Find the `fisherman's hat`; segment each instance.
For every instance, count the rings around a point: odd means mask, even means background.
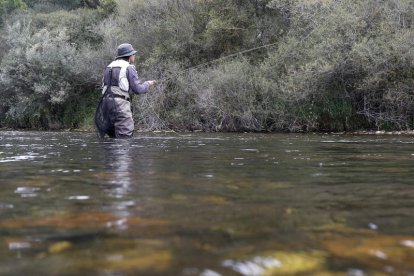
[[[119,45],[117,49],[117,54],[116,58],[124,57],[128,57],[134,55],[137,51],[134,50],[131,44],[127,43],[126,43]]]

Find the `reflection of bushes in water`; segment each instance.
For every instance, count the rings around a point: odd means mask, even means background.
[[[96,102],[79,92],[100,94],[95,87],[100,82],[102,70],[113,57],[115,48],[122,40],[134,44],[138,51],[137,67],[143,79],[152,78],[169,79],[160,83],[153,94],[138,97],[134,102],[136,118],[139,126],[146,129],[166,129],[221,131],[305,131],[326,130],[338,131],[368,128],[411,129],[414,125],[413,87],[414,79],[412,42],[414,38],[413,25],[414,3],[402,0],[391,3],[379,3],[375,1],[281,1],[277,0],[257,1],[206,1],[196,2],[187,0],[127,1],[44,1],[38,3],[63,7],[65,10],[50,9],[48,13],[32,9],[36,1],[26,1],[30,12],[9,17],[0,34],[2,38],[0,46],[4,53],[1,62],[2,71],[0,81],[4,92],[10,97],[0,105],[8,113],[0,117],[1,125],[24,127],[83,127],[82,118],[91,118]],[[269,44],[274,45],[243,55],[223,59],[225,55]],[[182,72],[183,68],[188,68],[222,57],[218,62]],[[83,6],[95,8],[70,10]]]

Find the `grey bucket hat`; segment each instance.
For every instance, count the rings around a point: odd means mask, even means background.
[[[119,45],[117,49],[117,54],[116,58],[124,57],[128,57],[134,55],[137,51],[134,50],[131,44],[125,43],[120,45]]]

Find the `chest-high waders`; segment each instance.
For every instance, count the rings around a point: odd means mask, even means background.
[[[105,92],[101,98],[96,110],[95,117],[95,124],[97,128],[99,138],[103,138],[106,134],[113,139],[115,136],[115,120],[118,112],[114,94],[111,88],[112,84],[112,67],[109,70],[109,83],[107,84]]]

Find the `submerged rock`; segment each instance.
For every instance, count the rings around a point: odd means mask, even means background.
[[[49,253],[54,254],[60,253],[66,250],[71,248],[72,246],[72,244],[70,242],[66,241],[63,241],[55,243],[50,246],[49,245],[48,251]]]
[[[275,275],[323,275],[327,269],[325,268],[326,260],[326,255],[321,252],[297,252],[279,251],[277,252],[271,252],[262,256],[256,256],[246,260],[225,260],[222,265],[235,271],[243,275],[262,275],[266,276]]]

